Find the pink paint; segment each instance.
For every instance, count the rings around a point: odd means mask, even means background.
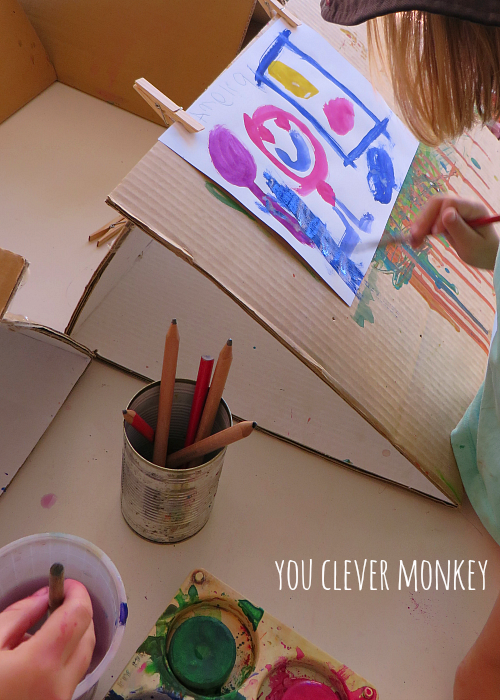
[[[297,661],[281,657],[275,666],[265,665],[269,673],[269,679],[270,690],[263,700],[341,700],[363,700],[368,697],[372,700],[377,700],[377,693],[373,688],[366,686],[353,690],[349,689],[346,682],[352,674],[351,670],[343,665],[337,672],[330,666],[331,675],[324,684],[315,679],[307,679],[309,666],[305,665],[299,669],[297,662],[304,658],[304,653],[297,647]]]
[[[323,181],[318,183],[317,187],[317,191],[324,201],[330,204],[335,208],[336,203],[335,194],[331,186]]]
[[[246,112],[243,116],[246,130],[251,140],[269,159],[272,163],[288,176],[300,184],[296,191],[304,196],[315,190],[319,182],[325,181],[328,175],[328,161],[322,145],[302,121],[281,109],[270,105],[265,105],[256,109],[251,118]],[[312,171],[304,177],[290,169],[272,153],[268,151],[266,145],[267,139],[263,139],[261,129],[267,121],[274,121],[276,126],[288,132],[292,122],[308,140],[314,151],[314,165]]]
[[[139,673],[143,673],[146,669],[147,665],[147,662],[145,662],[139,667],[138,671]]]
[[[351,131],[354,125],[354,108],[352,102],[345,98],[337,98],[330,101],[324,105],[323,109],[332,130],[339,135],[345,135]]]
[[[57,500],[57,496],[52,493],[48,493],[50,494],[45,494],[41,499],[40,503],[43,508],[50,509],[55,504]]]
[[[386,449],[385,448],[382,452],[382,455],[385,457],[389,457],[391,453],[390,450]]]
[[[310,680],[297,680],[290,688],[286,690],[282,697],[282,700],[338,700],[338,695],[332,688],[322,683]]]

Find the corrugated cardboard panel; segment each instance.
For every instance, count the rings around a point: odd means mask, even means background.
[[[216,200],[202,175],[158,142],[110,196],[111,203],[220,286],[225,291],[329,385],[457,504],[464,493],[448,437],[479,387],[484,374],[495,306],[490,273],[477,272],[463,265],[445,243],[433,241],[422,257],[412,258],[410,252],[397,245],[379,251],[351,310],[302,264],[286,250],[264,226]],[[438,192],[456,192],[483,199],[491,210],[500,210],[500,193],[494,189],[494,164],[500,162],[500,147],[492,135],[486,132],[472,135],[445,149],[419,151],[388,224],[393,233],[404,227],[427,198]],[[317,30],[367,76],[368,72],[366,45],[356,32],[322,22],[317,5],[306,0],[291,0],[288,7]],[[385,99],[391,103],[386,81],[380,80]]]
[[[22,0],[22,4],[43,42],[55,67],[60,81],[151,120],[158,120],[153,110],[131,89],[135,80],[143,76],[180,106],[187,106],[201,93],[235,56],[243,40],[256,0],[215,0],[192,3],[182,0],[66,0]]]
[[[0,325],[0,397],[2,408],[2,420],[0,424],[1,463],[0,480],[0,497],[47,428],[91,360],[90,354],[68,339],[42,328],[33,327],[28,324],[10,323],[3,321]]]
[[[21,280],[22,275],[27,266],[26,260],[20,256],[7,250],[0,249],[0,319],[2,318]]]
[[[0,0],[0,123],[28,102],[56,80],[55,71],[49,60],[46,52],[35,31],[17,0]]]
[[[140,244],[141,236],[148,240],[142,255],[138,256],[130,270],[123,274],[120,259],[128,256],[124,245],[117,252],[78,320],[71,337],[97,352],[99,356],[152,380],[160,379],[165,335],[170,318],[177,317],[181,341],[177,370],[178,376],[195,379],[201,354],[210,353],[216,357],[227,337],[233,338],[233,360],[224,395],[233,413],[241,418],[256,420],[260,428],[281,438],[334,459],[344,465],[392,482],[449,504],[448,500],[381,435],[337,394],[214,284],[166,248],[136,228],[126,241]],[[119,277],[118,283],[103,296],[103,288]]]

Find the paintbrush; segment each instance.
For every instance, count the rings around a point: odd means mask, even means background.
[[[50,567],[49,578],[49,615],[62,604],[64,600],[64,566],[60,563],[55,563]]]
[[[392,243],[411,243],[411,235],[406,228],[405,230],[394,236],[390,236],[382,237],[377,247],[381,248],[385,248]],[[466,221],[467,225],[476,230],[481,227],[498,222],[500,221],[500,215],[495,215],[490,217],[483,217]],[[365,241],[363,247],[371,246],[371,242]]]

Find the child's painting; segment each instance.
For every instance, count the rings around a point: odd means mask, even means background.
[[[290,30],[280,19],[234,61],[187,111],[206,127],[201,133],[189,134],[177,123],[161,136],[160,140],[225,189],[290,244],[347,304],[351,304],[370,263],[417,147],[417,142],[367,81],[323,39],[306,25]]]

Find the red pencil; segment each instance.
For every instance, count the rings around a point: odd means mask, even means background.
[[[191,445],[194,441],[197,430],[208,392],[214,362],[214,358],[204,354],[201,358],[199,368],[191,409],[186,438],[184,447]]]
[[[123,410],[124,420],[140,433],[144,437],[151,442],[154,442],[154,438],[155,432],[151,426],[140,416],[136,412],[132,410]]]

